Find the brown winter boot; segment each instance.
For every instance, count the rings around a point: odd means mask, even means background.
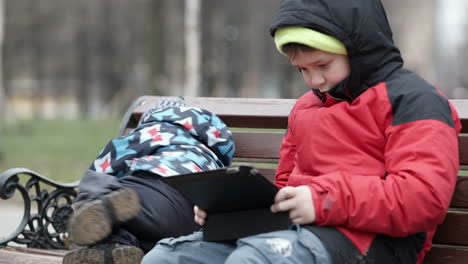
[[[93,245],[109,236],[112,232],[114,225],[128,221],[137,215],[140,209],[140,204],[138,195],[133,189],[124,188],[105,195],[96,200],[90,202],[77,209],[70,218],[68,227],[71,239],[75,243],[82,246],[87,245]]]

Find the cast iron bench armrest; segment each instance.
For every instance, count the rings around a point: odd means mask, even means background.
[[[6,171],[0,175],[0,196],[4,201],[12,198],[17,189],[20,193],[24,206],[23,216],[16,230],[4,238],[0,238],[0,247],[5,247],[9,246],[13,243],[35,248],[62,249],[69,248],[69,244],[66,229],[69,217],[73,211],[71,204],[77,194],[75,189],[78,185],[79,181],[67,184],[64,184],[53,181],[33,171],[23,168],[14,168]],[[32,203],[35,202],[35,208],[37,212],[32,212]],[[19,175],[23,176],[20,182]]]

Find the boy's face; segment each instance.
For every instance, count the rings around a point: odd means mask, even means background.
[[[293,55],[289,57],[291,64],[299,69],[307,85],[311,88],[317,89],[321,92],[327,92],[345,79],[350,75],[350,69],[349,60],[347,55],[343,55],[331,53],[315,49],[311,50],[304,50],[298,49]]]

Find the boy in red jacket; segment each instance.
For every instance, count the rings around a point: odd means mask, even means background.
[[[281,188],[271,208],[273,212],[287,211],[294,226],[289,230],[268,233],[239,239],[235,244],[202,242],[199,232],[187,237],[163,240],[145,257],[143,263],[176,263],[186,259],[195,262],[258,263],[421,263],[429,249],[437,225],[443,221],[454,189],[458,171],[457,136],[461,126],[455,109],[440,92],[414,73],[403,68],[403,60],[392,39],[392,35],[383,6],[379,0],[284,0],[276,16],[270,30],[279,51],[288,57],[292,65],[299,70],[308,86],[313,89],[298,100],[289,117],[289,128],[282,144],[275,184]],[[207,214],[195,207],[195,221],[203,226]]]

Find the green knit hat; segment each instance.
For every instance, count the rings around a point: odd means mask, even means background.
[[[301,44],[324,51],[337,54],[345,55],[347,54],[346,47],[340,41],[333,37],[308,28],[302,27],[284,27],[276,30],[274,37],[275,44],[278,51],[284,55],[286,55],[282,50],[283,46],[290,43],[297,43]]]

